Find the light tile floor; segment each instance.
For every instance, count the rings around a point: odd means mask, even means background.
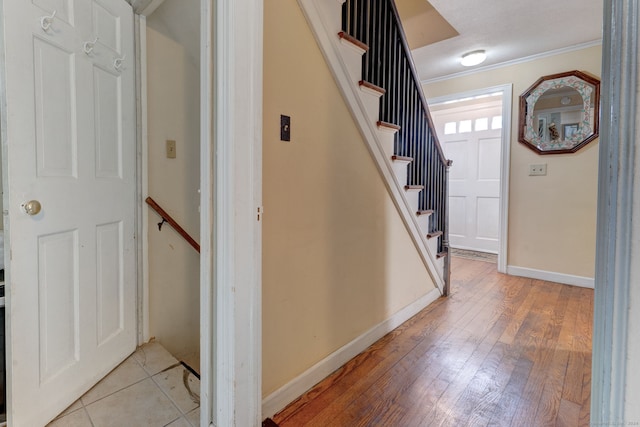
[[[108,427],[112,426],[159,427],[199,427],[199,393],[200,381],[158,343],[150,343],[141,347],[131,356],[48,425],[48,427]]]

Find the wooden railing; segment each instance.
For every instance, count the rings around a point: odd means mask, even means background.
[[[380,97],[380,121],[401,127],[396,136],[394,150],[396,155],[414,158],[408,168],[408,184],[425,186],[420,193],[420,209],[434,211],[430,217],[429,232],[442,231],[444,235],[439,244],[439,251],[448,252],[447,207],[447,171],[451,163],[446,158],[438,141],[435,130],[399,17],[397,9],[393,0],[348,0],[343,4],[342,23],[342,31],[368,46],[368,50],[363,56],[362,76],[364,81],[385,89],[385,94]],[[448,260],[444,261],[448,268]]]
[[[158,213],[162,219],[162,222],[158,224],[159,228],[161,229],[163,223],[168,223],[179,234],[200,254],[200,246],[173,218],[163,209],[150,197],[147,197],[145,201],[148,205]]]

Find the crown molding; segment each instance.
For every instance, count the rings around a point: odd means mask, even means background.
[[[570,46],[545,52],[520,58],[495,64],[493,64],[443,76],[421,80],[421,84],[424,85],[439,82],[483,72],[528,62],[548,57],[571,52],[588,48],[595,46],[602,45],[602,39],[599,39]]]

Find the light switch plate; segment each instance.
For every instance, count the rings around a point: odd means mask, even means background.
[[[166,157],[169,158],[176,158],[176,141],[174,140],[166,140]]]
[[[291,121],[290,116],[282,115],[281,116],[281,135],[280,137],[281,141],[291,141],[291,136],[290,123]]]
[[[529,166],[529,176],[546,176],[547,174],[547,164],[533,164]]]

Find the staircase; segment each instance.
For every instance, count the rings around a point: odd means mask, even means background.
[[[298,0],[328,64],[382,174],[393,199],[431,276],[443,295],[448,295],[450,270],[447,223],[448,172],[451,162],[446,159],[438,142],[435,131],[399,18],[394,0]]]

